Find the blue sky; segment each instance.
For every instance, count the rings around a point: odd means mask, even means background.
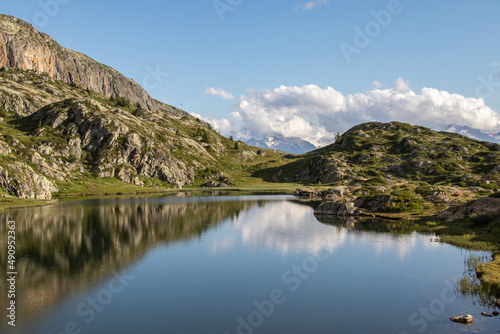
[[[299,87],[314,85],[323,91],[331,87],[345,97],[368,93],[375,89],[385,90],[394,89],[396,81],[401,77],[418,96],[423,88],[431,88],[469,98],[484,98],[485,105],[495,112],[500,111],[500,44],[498,38],[500,30],[500,0],[444,0],[440,1],[420,0],[363,0],[261,1],[257,0],[127,1],[26,0],[22,1],[2,1],[2,12],[24,19],[56,39],[61,45],[81,52],[120,71],[140,84],[145,84],[153,97],[209,119],[228,119],[226,126],[219,124],[220,131],[244,136],[243,126],[252,113],[242,109],[241,102],[247,102],[256,108],[278,109],[282,112],[301,97],[307,100],[302,90],[276,91],[280,86]],[[277,107],[275,103],[270,107],[264,104],[269,95],[281,99],[294,93],[291,99]],[[348,45],[358,48],[347,60],[340,45]],[[356,28],[371,35],[356,44]],[[290,131],[314,131],[321,120],[310,123],[313,129],[306,130],[302,125]],[[152,70],[160,73],[159,81],[147,81]],[[237,120],[242,128],[228,130],[227,125]],[[466,124],[463,117],[453,122],[480,128],[476,123]],[[348,120],[343,128],[324,130],[330,133],[345,129],[353,120]],[[223,97],[206,94],[209,87]],[[379,113],[371,113],[358,119],[374,117]],[[249,135],[262,135],[256,128]],[[378,13],[383,19],[378,22],[373,13]],[[307,117],[321,118],[319,112]],[[315,89],[306,90],[314,95]],[[299,107],[295,115],[301,116]],[[250,128],[263,125],[253,124]],[[496,127],[487,130],[500,130]]]

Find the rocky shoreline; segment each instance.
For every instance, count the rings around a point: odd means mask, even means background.
[[[381,189],[382,193],[374,194],[370,193],[357,186],[350,187],[346,186],[339,186],[327,189],[303,188],[297,189],[294,193],[295,197],[307,198],[321,202],[314,210],[315,215],[346,217],[351,216],[368,216],[373,217],[379,214],[406,212],[399,206],[395,208],[400,199],[397,192],[390,192],[388,188]],[[475,187],[461,189],[454,187],[436,187],[435,191],[431,191],[426,195],[415,194],[415,198],[427,204],[429,209],[435,208],[434,213],[438,213],[437,218],[450,221],[466,218],[471,215],[492,214],[500,214],[500,198],[490,197],[482,197],[478,194],[488,193],[487,189],[479,189]],[[408,212],[411,212],[412,203],[410,198],[406,198],[407,202],[403,205],[409,208]]]

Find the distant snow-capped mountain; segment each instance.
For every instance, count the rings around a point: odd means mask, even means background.
[[[481,130],[475,129],[466,126],[452,125],[447,126],[445,131],[453,132],[461,134],[469,137],[475,139],[496,143],[500,143],[500,132],[496,134]]]
[[[300,154],[305,153],[317,149],[317,147],[311,143],[307,141],[297,137],[284,137],[280,135],[272,135],[270,134],[260,140],[253,138],[253,137],[246,142],[247,145],[264,148],[274,149],[285,152],[290,153],[296,154]]]

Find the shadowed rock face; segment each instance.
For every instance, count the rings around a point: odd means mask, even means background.
[[[46,73],[53,78],[71,84],[75,84],[92,90],[106,96],[118,95],[127,98],[133,103],[139,103],[141,107],[153,111],[157,111],[158,105],[143,88],[132,80],[125,77],[117,71],[105,65],[99,63],[87,56],[60,46],[56,41],[49,36],[34,29],[32,25],[19,19],[5,15],[0,15],[0,67],[15,68],[26,70],[33,70]]]
[[[450,208],[442,212],[438,216],[438,218],[445,219],[449,222],[456,221],[454,220],[464,219],[468,217],[472,214],[480,215],[483,214],[500,214],[500,198],[484,197],[486,198],[480,198],[476,200],[470,201],[463,205],[450,207]]]

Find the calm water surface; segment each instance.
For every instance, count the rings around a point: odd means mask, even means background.
[[[464,272],[464,259],[473,254],[449,245],[431,241],[430,236],[409,231],[397,224],[380,222],[357,222],[353,220],[316,219],[312,207],[289,196],[228,196],[224,197],[179,197],[106,199],[68,202],[56,206],[18,210],[0,214],[2,221],[15,220],[17,224],[18,279],[17,284],[17,327],[8,327],[4,316],[0,321],[0,333],[121,333],[219,333],[317,333],[495,333],[500,329],[499,318],[486,318],[479,315],[483,311],[492,311],[454,292],[454,286]],[[472,327],[449,322],[448,317],[471,313],[476,319]],[[5,276],[2,269],[1,309],[7,306]],[[4,223],[1,228],[2,246],[6,232]],[[6,265],[6,256],[2,248],[2,266]]]

